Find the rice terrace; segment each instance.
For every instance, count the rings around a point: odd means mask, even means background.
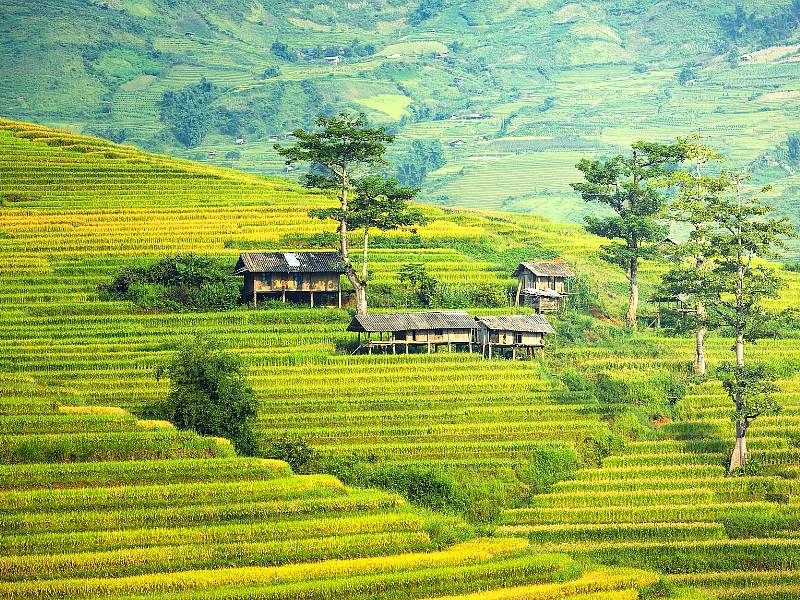
[[[0,18],[0,598],[265,599],[788,600],[800,596],[800,1],[536,0],[361,2],[142,0],[65,0],[59,3],[1,0]]]

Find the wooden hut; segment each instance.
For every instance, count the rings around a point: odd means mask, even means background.
[[[522,305],[534,307],[538,312],[552,312],[557,310],[568,297],[566,280],[576,275],[562,262],[556,261],[521,262],[511,275],[518,278],[518,284],[515,302],[517,306]]]
[[[244,276],[242,295],[244,301],[251,301],[256,305],[260,299],[271,298],[298,301],[307,300],[313,308],[316,300],[341,307],[342,301],[341,276],[344,272],[344,264],[339,252],[273,252],[269,253],[241,253],[234,269],[234,274]]]
[[[475,318],[480,327],[476,333],[476,340],[481,346],[483,354],[491,360],[493,348],[511,349],[512,358],[516,359],[517,351],[521,350],[526,354],[533,356],[537,348],[544,348],[546,335],[555,333],[555,331],[545,318],[539,314],[528,315],[488,316]]]
[[[474,318],[464,311],[418,312],[375,314],[356,314],[347,330],[359,333],[357,351],[367,350],[370,355],[375,347],[396,353],[399,347],[407,353],[412,346],[418,348],[425,347],[430,354],[432,348],[447,345],[449,349],[460,346],[472,351],[473,337],[478,325]]]

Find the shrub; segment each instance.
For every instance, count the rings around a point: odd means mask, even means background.
[[[308,473],[312,472],[317,459],[316,453],[306,440],[298,436],[293,436],[285,434],[273,440],[263,449],[262,454],[265,458],[277,459],[287,462],[295,473]]]
[[[530,490],[533,494],[549,492],[554,484],[560,481],[574,477],[580,464],[578,454],[572,446],[544,446],[533,451],[524,462],[518,464],[516,470],[520,479],[530,486]]]
[[[228,438],[239,453],[245,455],[255,455],[258,447],[251,427],[257,415],[257,404],[254,392],[246,378],[244,365],[239,357],[223,349],[218,343],[207,338],[199,337],[182,346],[167,364],[160,366],[156,373],[157,378],[164,376],[170,378],[170,387],[166,400],[155,408],[160,417],[170,421],[180,429],[191,429],[203,435]]]
[[[488,523],[497,521],[507,504],[506,494],[502,482],[475,479],[459,480],[451,474],[438,468],[422,465],[390,464],[379,464],[343,459],[328,459],[320,466],[321,470],[334,475],[347,484],[359,487],[374,487],[399,493],[417,506],[443,513],[459,515],[474,523]]]
[[[225,310],[233,308],[238,304],[240,296],[240,283],[238,278],[231,276],[228,268],[216,259],[195,255],[190,253],[162,259],[147,266],[122,267],[112,281],[98,285],[101,297],[108,299],[132,301],[143,309],[194,310]]]

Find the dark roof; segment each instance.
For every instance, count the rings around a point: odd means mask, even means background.
[[[524,288],[521,293],[527,296],[538,297],[542,297],[556,299],[564,297],[564,295],[552,289],[548,288],[543,290],[534,288]]]
[[[527,269],[537,276],[573,277],[574,274],[565,263],[553,261],[538,261],[534,262],[521,262],[512,274],[514,276],[518,276],[523,269]]]
[[[473,330],[478,328],[476,320],[464,311],[433,312],[425,312],[392,313],[378,314],[356,314],[348,328],[348,331],[379,332],[390,332],[414,330],[459,329]]]
[[[341,256],[338,252],[306,252],[290,253],[273,252],[269,253],[241,253],[234,269],[234,274],[240,275],[247,272],[256,273],[290,273],[294,272],[305,273],[344,273],[344,265]]]
[[[676,295],[670,295],[654,296],[648,299],[651,302],[659,303],[672,302],[686,303],[690,300],[690,296],[684,293],[680,293]]]
[[[477,321],[485,328],[490,330],[507,331],[530,333],[555,333],[555,331],[545,318],[537,314],[531,315],[486,316],[482,317],[476,317]]]

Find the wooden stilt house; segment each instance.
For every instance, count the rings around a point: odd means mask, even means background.
[[[316,303],[342,307],[341,276],[344,272],[344,264],[338,252],[273,252],[269,253],[241,253],[233,273],[244,277],[242,296],[244,302],[252,301],[255,306],[261,300],[269,298],[302,302],[306,301],[313,307]]]
[[[535,261],[520,263],[512,275],[518,278],[518,285],[516,294],[515,305],[531,306],[539,312],[554,312],[568,299],[567,280],[575,276],[566,264],[560,261]]]
[[[511,349],[511,356],[515,360],[519,351],[529,356],[535,356],[535,350],[545,348],[545,335],[556,333],[553,328],[544,317],[538,314],[532,315],[516,315],[475,317],[480,327],[476,333],[476,340],[481,346],[483,354],[491,360],[493,351],[498,348],[505,349]]]
[[[374,349],[382,349],[396,354],[399,349],[408,354],[411,348],[425,348],[429,354],[434,349],[446,345],[450,349],[461,347],[472,351],[474,333],[479,326],[474,318],[464,311],[422,312],[371,314],[356,314],[347,330],[358,333],[358,351],[367,351],[370,355]]]

